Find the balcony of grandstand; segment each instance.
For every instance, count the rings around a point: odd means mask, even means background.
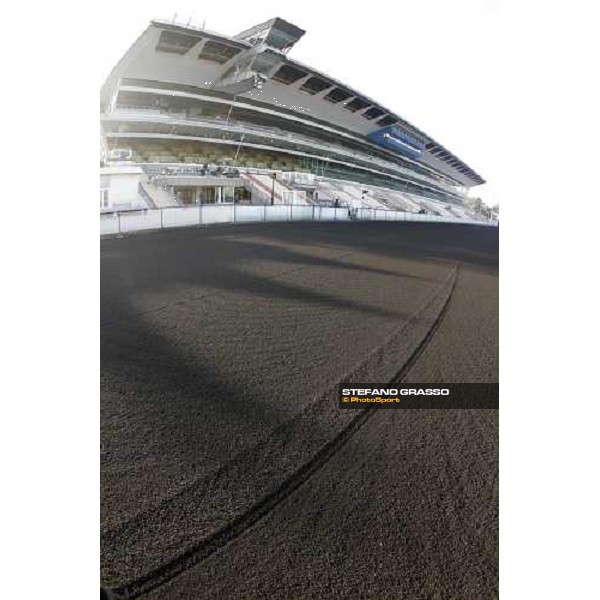
[[[456,184],[437,173],[405,158],[390,153],[364,140],[358,140],[340,133],[294,121],[282,121],[280,116],[266,115],[244,107],[229,105],[223,102],[217,103],[150,93],[149,89],[127,85],[122,88],[113,114],[102,119],[106,130],[111,132],[111,125],[123,131],[152,131],[159,133],[175,131],[189,135],[206,135],[208,131],[213,131],[212,135],[225,138],[243,134],[260,143],[272,143],[279,147],[285,147],[320,154],[326,153],[344,160],[355,161],[392,174],[438,187],[449,194],[456,194]]]

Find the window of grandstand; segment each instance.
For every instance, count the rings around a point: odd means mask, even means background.
[[[378,126],[379,125],[384,126],[389,126],[397,122],[396,118],[390,115],[388,115],[377,121]]]
[[[319,77],[313,76],[306,81],[299,89],[304,92],[313,95],[318,93],[326,89],[332,85],[325,80]]]
[[[343,107],[353,112],[361,110],[369,106],[370,103],[360,98],[355,98],[348,103]]]
[[[223,64],[239,53],[240,49],[215,41],[209,40],[204,45],[198,57],[200,59],[211,61]]]
[[[372,120],[379,117],[384,114],[383,110],[377,107],[370,107],[364,114],[365,118]]]
[[[332,90],[326,95],[325,94],[324,99],[329,101],[333,103],[338,103],[348,98],[353,95],[345,89],[337,87]]]
[[[271,29],[267,38],[266,43],[274,47],[282,50],[286,50],[294,44],[295,39],[290,39],[290,37],[284,33]]]
[[[203,38],[173,31],[162,31],[160,35],[156,50],[169,53],[184,54],[187,52]]]
[[[287,85],[293,83],[306,76],[307,72],[303,71],[292,66],[287,64],[285,64],[278,70],[272,78],[273,81]]]

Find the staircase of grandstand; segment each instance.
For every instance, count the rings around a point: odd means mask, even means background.
[[[318,195],[318,199],[319,203],[323,203],[330,204],[338,200],[341,205],[356,206],[361,206],[360,200],[357,202],[354,196],[345,191],[341,186],[341,182],[337,182],[333,180],[327,180],[323,179],[318,185],[315,191]]]
[[[337,198],[341,205],[357,208],[366,208],[399,210],[407,212],[417,213],[424,211],[429,214],[447,217],[457,217],[479,220],[478,216],[473,214],[460,206],[444,204],[431,199],[413,195],[406,192],[402,192],[365,184],[339,180],[327,179],[323,178],[319,181],[316,191],[318,195],[318,203],[332,204]]]
[[[141,183],[142,195],[148,203],[148,197],[156,208],[164,208],[176,206],[180,206],[177,200],[169,191],[169,187],[158,179],[149,180],[151,179]]]
[[[140,184],[139,182],[138,189],[139,196],[143,199],[145,203],[147,208],[152,209],[156,209],[158,208],[156,204],[152,198],[147,192],[141,182]]]
[[[412,200],[408,195],[397,191],[378,188],[371,188],[369,192],[374,201],[381,203],[382,207],[394,210],[401,210],[407,212],[419,212],[420,206],[417,202]]]
[[[423,208],[429,213],[434,215],[443,216],[453,216],[452,212],[443,205],[443,204],[426,199],[421,202]]]
[[[455,216],[461,218],[471,218],[468,213],[468,212],[464,207],[456,206],[450,206],[449,211],[452,216]]]
[[[445,207],[447,213],[451,216],[460,218],[473,220],[480,221],[488,221],[484,216],[469,210],[463,206],[453,205],[449,205]]]
[[[306,198],[305,192],[296,190],[267,174],[245,172],[240,175],[246,182],[251,191],[254,204],[270,204],[272,195],[274,204],[300,204],[305,205],[309,203]]]
[[[326,179],[322,179],[319,183],[317,190],[319,198],[326,198],[332,201],[338,200],[341,204],[356,208],[391,209],[396,209],[414,212],[418,212],[419,208],[416,204],[408,204],[402,201],[400,193],[359,183],[345,181]]]

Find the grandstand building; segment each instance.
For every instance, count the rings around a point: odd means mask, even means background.
[[[381,104],[332,77],[289,58],[290,50],[306,32],[283,19],[275,18],[231,37],[202,29],[163,21],[152,21],[111,72],[101,90],[101,167],[110,169],[140,167],[143,173],[136,200],[151,208],[199,203],[304,204],[338,204],[356,207],[376,207],[465,217],[463,202],[467,189],[485,182],[480,175],[434,139]],[[103,189],[104,208],[110,207],[110,190]]]

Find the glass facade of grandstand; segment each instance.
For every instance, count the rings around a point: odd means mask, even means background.
[[[151,207],[167,206],[171,197],[175,205],[228,202],[258,204],[293,202],[304,204],[342,203],[364,208],[390,207],[397,210],[459,213],[467,189],[485,181],[471,168],[416,127],[356,90],[289,58],[288,52],[305,32],[278,17],[232,37],[169,22],[153,21],[114,68],[101,90],[101,166],[114,168],[124,164],[141,168],[139,195]]]

